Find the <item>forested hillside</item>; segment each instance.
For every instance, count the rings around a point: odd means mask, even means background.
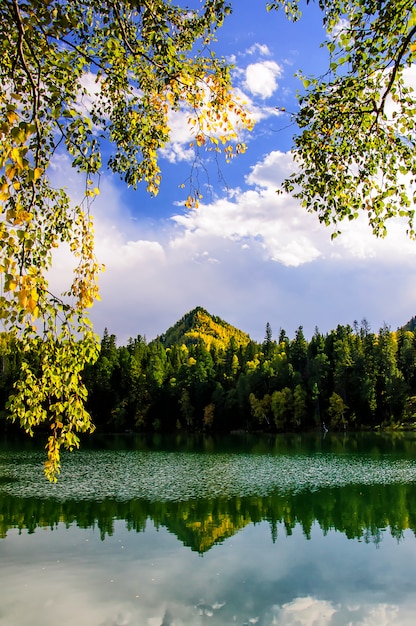
[[[250,338],[248,334],[232,326],[218,317],[210,315],[206,310],[201,307],[197,307],[186,314],[172,327],[163,335],[157,338],[166,348],[176,344],[189,346],[195,344],[203,342],[208,350],[213,346],[217,349],[226,349],[232,337],[239,345],[245,346],[250,342]]]
[[[374,334],[367,323],[339,326],[328,334],[322,334],[317,330],[308,342],[300,326],[291,340],[282,329],[275,340],[270,324],[266,325],[264,342],[253,342],[248,335],[199,307],[187,314],[163,335],[148,343],[140,334],[125,346],[118,346],[114,335],[104,332],[99,360],[84,370],[83,378],[89,392],[88,407],[98,430],[103,432],[152,431],[228,432],[233,430],[264,431],[286,431],[325,428],[332,429],[413,428],[416,423],[416,334],[411,323],[393,332],[386,325]],[[3,409],[19,370],[19,346],[3,334],[1,340],[0,402]],[[3,427],[10,427],[4,418]]]

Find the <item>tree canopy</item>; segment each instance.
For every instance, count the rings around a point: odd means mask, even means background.
[[[298,169],[283,183],[283,188],[296,196],[310,212],[316,212],[321,222],[335,226],[334,237],[339,233],[339,222],[346,218],[352,221],[364,210],[375,236],[384,236],[387,231],[387,220],[400,215],[406,220],[408,235],[415,238],[414,205],[416,197],[416,136],[415,125],[416,105],[410,71],[416,59],[416,10],[413,0],[316,0],[323,13],[323,24],[328,35],[324,44],[328,49],[330,61],[327,73],[319,77],[308,77],[301,74],[304,90],[299,96],[299,111],[293,114],[293,120],[300,129],[294,138],[294,158]],[[290,19],[297,20],[301,15],[299,0],[268,2],[268,10],[283,8]]]
[[[101,268],[95,256],[91,203],[99,192],[99,174],[102,167],[103,141],[110,141],[113,148],[107,166],[134,187],[143,180],[151,194],[157,194],[161,178],[157,152],[170,140],[170,112],[181,108],[187,111],[198,163],[198,150],[204,148],[223,153],[228,160],[246,147],[238,141],[238,127],[252,126],[243,105],[233,95],[228,64],[210,51],[209,45],[230,9],[223,0],[204,0],[196,11],[164,0],[126,0],[121,2],[86,0],[4,0],[0,5],[0,208],[0,269],[1,277],[0,314],[4,330],[21,339],[17,344],[23,355],[20,377],[8,405],[9,413],[30,435],[38,423],[51,428],[45,474],[53,481],[59,471],[59,447],[78,446],[77,432],[93,428],[85,406],[86,390],[80,377],[83,367],[98,356],[98,344],[86,312],[98,297],[97,277]],[[51,164],[64,149],[85,183],[84,198],[77,205],[64,189],[54,187],[50,177]],[[74,279],[63,294],[51,294],[47,279],[55,248],[64,244],[74,257]],[[191,181],[188,206],[198,203],[199,190]]]

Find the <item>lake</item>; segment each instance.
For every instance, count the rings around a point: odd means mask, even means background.
[[[22,445],[6,439],[0,445],[0,626],[169,626],[236,625],[241,626],[414,625],[416,610],[416,438],[414,434],[328,434],[255,437],[243,434],[222,438],[163,437],[159,436],[91,437],[78,452],[64,454],[61,478],[55,486],[43,479],[44,451],[30,441]]]

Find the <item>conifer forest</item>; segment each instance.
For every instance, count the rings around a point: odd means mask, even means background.
[[[164,334],[149,342],[141,335],[130,339],[126,346],[118,346],[116,337],[105,329],[98,360],[84,368],[82,379],[88,391],[87,405],[97,432],[159,432],[222,433],[242,430],[249,432],[289,432],[321,429],[326,431],[389,429],[413,429],[416,423],[416,351],[415,318],[394,332],[386,325],[374,333],[366,320],[337,328],[324,335],[317,329],[308,342],[301,325],[291,339],[282,328],[275,337],[270,323],[266,324],[264,342],[255,342],[245,333],[198,307],[188,313]],[[3,333],[0,345],[1,365],[0,378],[1,430],[14,430],[14,425],[7,419],[7,403],[20,372],[20,350],[18,342]],[[37,352],[34,347],[31,358],[36,369]]]

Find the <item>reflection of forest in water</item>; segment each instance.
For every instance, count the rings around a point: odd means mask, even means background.
[[[295,526],[300,525],[305,536],[309,539],[313,524],[317,523],[324,534],[331,530],[342,532],[349,538],[378,543],[381,539],[382,532],[386,530],[399,541],[406,529],[416,530],[416,484],[395,484],[391,485],[350,485],[294,494],[208,499],[194,499],[178,502],[151,502],[144,499],[137,499],[124,502],[108,499],[102,501],[76,500],[57,501],[53,499],[22,498],[0,493],[0,537],[4,538],[10,528],[26,529],[30,533],[39,528],[54,528],[60,523],[86,528],[98,528],[102,539],[114,533],[114,520],[124,520],[129,531],[143,532],[149,519],[157,527],[164,527],[184,544],[193,550],[202,553],[233,535],[246,526],[266,521],[270,524],[271,539],[276,542],[279,525],[284,525],[286,534],[290,535]]]
[[[276,541],[279,531],[289,535],[297,525],[308,539],[315,523],[324,534],[332,530],[340,531],[348,538],[378,543],[384,530],[399,540],[406,529],[416,532],[416,475],[415,452],[416,433],[397,432],[389,434],[359,433],[327,434],[324,438],[321,433],[258,436],[242,433],[231,437],[193,436],[181,434],[172,437],[156,434],[138,436],[92,437],[84,441],[81,452],[68,454],[63,463],[67,478],[58,484],[55,496],[46,494],[41,467],[44,453],[37,443],[6,438],[0,443],[0,537],[5,537],[11,528],[33,532],[38,528],[55,528],[59,523],[86,528],[97,528],[103,540],[114,532],[115,520],[125,520],[127,530],[143,532],[149,520],[157,527],[164,527],[192,550],[202,553],[251,524],[266,522],[270,524],[271,540]],[[203,491],[175,498],[142,496],[133,487],[124,498],[111,496],[140,476],[152,482],[155,470],[176,484],[191,474],[195,482],[189,488],[214,480],[222,466],[224,453],[228,454],[224,477],[226,484],[237,477],[231,473],[243,461],[238,479],[245,472],[248,484],[242,482],[241,496],[220,491],[217,497]],[[286,483],[290,488],[282,490],[284,467],[293,470],[293,476]],[[99,491],[99,485],[106,486],[113,478],[117,489],[109,494]],[[93,486],[88,496],[78,497],[83,488],[82,479]],[[17,493],[21,486],[33,483],[32,491]],[[391,480],[385,471],[395,467],[395,479]],[[307,489],[307,479],[313,470],[316,474]],[[165,452],[168,456],[160,457],[157,452]],[[64,492],[73,485],[75,491]],[[344,481],[338,482],[342,471]],[[199,473],[210,470],[212,474]]]

